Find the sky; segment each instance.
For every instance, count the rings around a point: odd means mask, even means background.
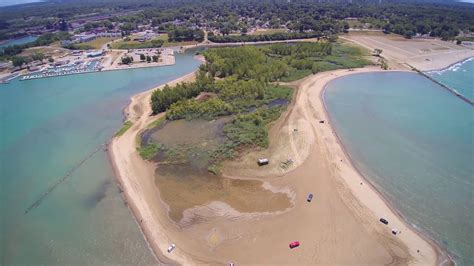
[[[6,6],[20,4],[36,2],[40,2],[42,0],[0,0],[0,6]]]
[[[20,4],[36,2],[39,2],[43,0],[0,0],[0,7],[2,6],[6,6]],[[460,2],[474,3],[474,0],[456,0]]]

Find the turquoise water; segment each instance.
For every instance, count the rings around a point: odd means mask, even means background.
[[[464,61],[453,65],[446,69],[438,71],[433,71],[427,72],[428,75],[445,85],[455,90],[462,95],[474,102],[474,83],[473,85],[474,77],[474,58],[469,59]]]
[[[447,248],[461,265],[474,265],[474,172],[474,116],[473,107],[433,82],[417,74],[400,72],[356,74],[336,79],[329,84],[324,97],[335,128],[356,166],[375,186],[407,219],[411,223]]]
[[[10,40],[0,43],[0,51],[3,51],[4,48],[9,46],[25,44],[28,43],[33,42],[39,37],[33,36],[26,36],[21,38]]]
[[[83,265],[107,264],[146,265],[154,263],[154,259],[129,210],[124,204],[115,182],[106,152],[101,149],[75,171],[37,206],[25,214],[26,210],[47,190],[111,137],[121,125],[123,117],[122,112],[131,95],[175,79],[196,69],[200,63],[189,53],[177,55],[175,66],[87,74],[26,81],[13,80],[10,84],[0,85],[0,214],[0,265],[52,265],[56,264]]]

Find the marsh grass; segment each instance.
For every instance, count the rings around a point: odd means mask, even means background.
[[[131,121],[126,121],[120,129],[115,135],[115,137],[119,137],[123,135],[133,124]]]

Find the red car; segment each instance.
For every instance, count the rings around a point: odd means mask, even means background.
[[[293,241],[295,242],[291,242],[289,245],[290,249],[292,249],[297,247],[301,244],[300,243],[299,241]]]

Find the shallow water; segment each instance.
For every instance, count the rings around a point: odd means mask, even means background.
[[[123,117],[121,110],[125,107],[131,95],[175,79],[196,69],[200,63],[187,53],[178,55],[174,66],[116,71],[59,77],[26,81],[13,80],[10,84],[0,85],[0,196],[0,248],[2,265],[61,264],[83,265],[98,264],[124,264],[128,265],[151,264],[155,261],[129,210],[124,204],[116,185],[106,153],[101,145],[107,141],[121,125]],[[26,214],[25,211],[51,187],[65,176],[68,177]],[[83,160],[91,155],[90,159],[81,164],[76,171],[71,171]]]
[[[398,72],[356,74],[336,79],[329,84],[324,97],[334,126],[356,166],[375,186],[413,225],[433,238],[454,254],[457,262],[462,265],[474,265],[474,195],[474,112],[473,107],[433,82],[417,74]],[[470,86],[471,82],[462,86]]]
[[[165,145],[166,150],[160,153],[155,159],[158,163],[155,180],[160,192],[161,199],[169,206],[169,215],[171,219],[182,224],[185,211],[195,207],[202,206],[217,201],[225,203],[237,211],[244,213],[283,211],[292,206],[287,193],[275,193],[262,187],[263,182],[254,180],[238,180],[226,178],[209,172],[208,168],[212,161],[212,153],[227,140],[222,132],[224,125],[232,119],[228,117],[222,117],[211,121],[198,119],[194,120],[180,120],[169,122],[158,129],[150,130],[152,133],[147,136],[152,142]],[[193,223],[200,222],[205,218],[187,217]],[[188,226],[190,221],[184,221]]]
[[[449,87],[455,90],[470,100],[474,102],[474,57],[464,61],[453,65],[446,69],[438,71],[432,71],[426,73],[436,80]]]

